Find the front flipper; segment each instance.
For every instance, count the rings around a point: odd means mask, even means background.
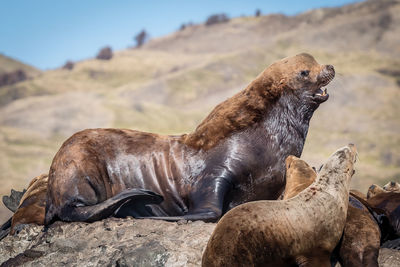
[[[146,216],[135,217],[139,219],[152,219],[170,221],[190,220],[193,221],[199,220],[207,222],[215,222],[219,220],[222,215],[223,209],[224,199],[227,193],[232,189],[233,185],[230,179],[223,177],[207,176],[200,179],[197,183],[193,185],[194,190],[190,195],[190,204],[188,213],[182,216],[162,216],[158,217],[154,216],[144,217]]]

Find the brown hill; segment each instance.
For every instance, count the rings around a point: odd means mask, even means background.
[[[48,170],[52,158],[63,140],[77,130],[94,127],[112,127],[131,128],[160,133],[181,133],[191,131],[215,105],[241,89],[274,60],[302,52],[312,53],[319,62],[333,64],[337,72],[337,77],[328,88],[331,98],[319,108],[312,120],[303,158],[316,166],[338,147],[353,141],[358,146],[360,161],[353,182],[353,186],[364,191],[372,183],[382,184],[389,180],[399,180],[400,176],[400,107],[397,102],[400,95],[399,79],[400,67],[400,2],[387,0],[373,0],[340,7],[312,10],[296,16],[273,15],[235,18],[228,22],[209,26],[201,25],[190,26],[181,31],[153,40],[141,48],[116,52],[110,61],[92,59],[76,63],[73,70],[60,69],[47,71],[31,80],[0,88],[0,180],[2,184],[0,195],[8,193],[11,188],[22,189],[31,178]]]

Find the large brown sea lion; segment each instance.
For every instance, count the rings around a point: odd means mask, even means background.
[[[93,221],[112,215],[121,216],[148,217],[169,220],[177,220],[184,219],[193,220],[216,221],[226,211],[240,204],[250,201],[264,199],[276,199],[282,191],[285,183],[285,160],[288,155],[300,156],[307,133],[311,117],[320,104],[326,101],[329,96],[321,87],[327,85],[334,77],[334,68],[330,65],[320,65],[307,53],[277,61],[266,69],[242,91],[218,105],[192,133],[176,136],[167,136],[130,130],[110,129],[91,129],[76,133],[64,143],[54,158],[50,170],[45,225],[56,219],[67,221]],[[165,200],[158,205],[143,205],[161,202],[160,194]],[[139,201],[128,201],[132,198],[138,198],[142,195]],[[157,193],[141,192],[142,188]]]
[[[339,261],[343,267],[362,266],[378,266],[378,257],[380,246],[380,240],[381,238],[379,226],[369,211],[368,208],[355,198],[354,196],[365,199],[367,197],[357,190],[350,190],[349,203],[345,225],[341,242],[336,249],[331,261],[335,263]],[[310,185],[316,178],[316,173],[305,161],[293,156],[289,156],[286,160],[286,182],[285,193],[283,199],[288,199],[295,196]]]
[[[350,180],[353,174],[353,168],[356,157],[356,149],[352,144],[337,151],[331,156],[318,174],[316,181],[296,196],[286,200],[271,201],[265,200],[246,203],[236,207],[225,214],[218,223],[208,243],[202,259],[202,265],[207,267],[216,266],[290,266],[294,264],[302,266],[330,266],[330,257],[331,253],[339,241],[345,224],[348,201]]]

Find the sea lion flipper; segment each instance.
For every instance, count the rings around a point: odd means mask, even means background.
[[[89,206],[70,206],[66,208],[69,209],[68,215],[60,219],[67,221],[80,221],[91,222],[103,219],[112,216],[119,207],[124,204],[128,201],[144,201],[145,203],[158,204],[163,201],[163,197],[160,195],[148,190],[140,189],[127,189],[112,197],[108,199],[103,202],[93,205]],[[46,218],[45,224],[47,225],[52,222],[51,218]]]
[[[10,211],[15,212],[17,209],[19,205],[20,201],[22,197],[26,191],[26,189],[25,189],[22,191],[17,191],[13,189],[11,189],[11,193],[10,196],[3,196],[2,199],[3,203]]]

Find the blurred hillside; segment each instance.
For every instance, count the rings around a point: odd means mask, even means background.
[[[311,53],[321,63],[335,65],[337,76],[328,88],[331,98],[317,110],[312,120],[303,156],[306,160],[315,165],[319,165],[336,149],[350,142],[356,143],[359,151],[359,160],[353,182],[353,186],[365,192],[371,183],[382,184],[389,180],[400,181],[400,106],[398,102],[400,91],[400,7],[399,1],[373,0],[336,8],[314,10],[294,16],[275,15],[235,18],[225,23],[210,25],[193,25],[164,37],[153,40],[138,49],[132,49],[116,52],[110,61],[91,59],[75,63],[73,70],[60,69],[41,72],[29,67],[34,78],[0,88],[0,195],[8,194],[11,188],[22,189],[35,176],[48,171],[52,158],[64,140],[73,133],[86,128],[101,127],[128,128],[167,134],[190,132],[214,106],[243,88],[273,61],[303,52]],[[8,61],[0,56],[0,71],[18,63]],[[4,221],[9,214],[0,206],[0,221]]]

